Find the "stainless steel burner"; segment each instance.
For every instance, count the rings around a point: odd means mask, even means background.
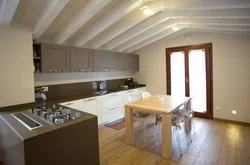
[[[53,108],[47,107],[35,108],[30,111],[35,115],[39,117],[50,124],[55,126],[56,125],[61,123],[65,123],[65,122],[79,118],[84,116],[87,115],[81,112],[64,108],[60,107],[58,108],[60,109],[56,109],[54,105]]]

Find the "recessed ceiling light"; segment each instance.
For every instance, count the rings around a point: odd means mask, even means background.
[[[147,8],[148,9],[144,9],[143,12],[145,15],[153,15],[155,13],[153,11]]]
[[[166,18],[162,18],[161,21],[161,22],[165,22],[165,21],[169,20],[169,17],[164,17]]]
[[[144,10],[144,9],[148,8],[148,6],[144,6],[140,8],[140,10]]]
[[[234,111],[233,109],[232,114],[236,114],[237,113],[235,109]]]
[[[172,27],[173,32],[174,31],[178,31],[180,29],[176,26],[174,27]]]

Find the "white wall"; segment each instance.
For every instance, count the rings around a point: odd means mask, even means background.
[[[82,82],[95,81],[102,80],[119,79],[133,77],[133,74],[136,72],[93,72],[89,73],[51,73],[35,74],[35,86],[49,85],[60,84],[64,84]]]
[[[33,72],[32,49],[32,35],[29,31],[19,27],[18,30],[14,28],[0,28],[0,90],[1,88],[0,95],[0,107],[25,103],[32,102],[34,101],[34,83]]]
[[[166,69],[165,48],[172,47],[205,43],[213,43],[213,85],[214,117],[250,123],[250,50],[250,35],[228,34],[224,34],[205,32],[187,32],[191,34],[191,37],[186,37],[182,34],[181,34],[169,39],[166,38],[152,44],[137,51],[140,56],[140,71],[133,77],[140,83],[146,83],[148,91],[154,94],[166,94]],[[221,107],[223,110],[219,112],[215,111],[215,107]],[[232,115],[232,110],[237,110],[237,115]]]

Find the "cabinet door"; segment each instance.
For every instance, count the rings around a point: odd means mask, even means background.
[[[103,123],[108,122],[114,121],[119,119],[123,117],[124,116],[123,107],[124,106],[120,105],[118,106],[106,109],[103,110]]]
[[[102,97],[102,109],[105,109],[119,105],[121,105],[123,103],[121,94],[119,93],[113,93],[115,94],[110,94],[103,96]]]
[[[63,46],[48,44],[42,44],[42,72],[70,72],[70,54],[69,47],[67,46]]]
[[[139,71],[139,55],[135,55],[129,54],[128,57],[128,70],[131,71]]]
[[[77,100],[75,101],[68,102],[62,103],[59,104],[70,108],[77,109],[78,110],[79,109],[79,105]]]
[[[128,56],[128,55],[124,53],[118,53],[117,58],[117,70],[120,71],[127,71],[128,67],[128,58],[127,60]]]
[[[94,50],[93,59],[93,71],[98,72],[117,71],[115,70],[117,70],[116,65],[116,52],[103,51],[99,50]]]
[[[84,99],[79,101],[79,110],[84,111],[82,112],[86,112],[94,115],[98,115],[98,111],[99,107],[98,99],[96,98],[90,98],[88,99]]]
[[[92,51],[91,49],[79,48],[71,47],[71,72],[91,72],[92,70]]]

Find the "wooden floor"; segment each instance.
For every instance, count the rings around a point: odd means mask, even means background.
[[[218,121],[196,118],[195,120],[196,134],[193,134],[192,139],[192,143],[188,144],[183,131],[176,132],[177,136],[173,136],[173,142],[172,146],[173,154],[172,158],[169,160],[161,157],[161,145],[155,145],[156,137],[152,135],[155,128],[154,124],[148,125],[148,141],[143,143],[143,132],[139,127],[139,122],[135,123],[136,131],[136,139],[134,145],[127,145],[125,142],[125,129],[117,130],[103,126],[99,130],[100,161],[101,165],[174,165],[244,165],[250,165],[250,127]],[[181,146],[178,149],[177,145]]]

